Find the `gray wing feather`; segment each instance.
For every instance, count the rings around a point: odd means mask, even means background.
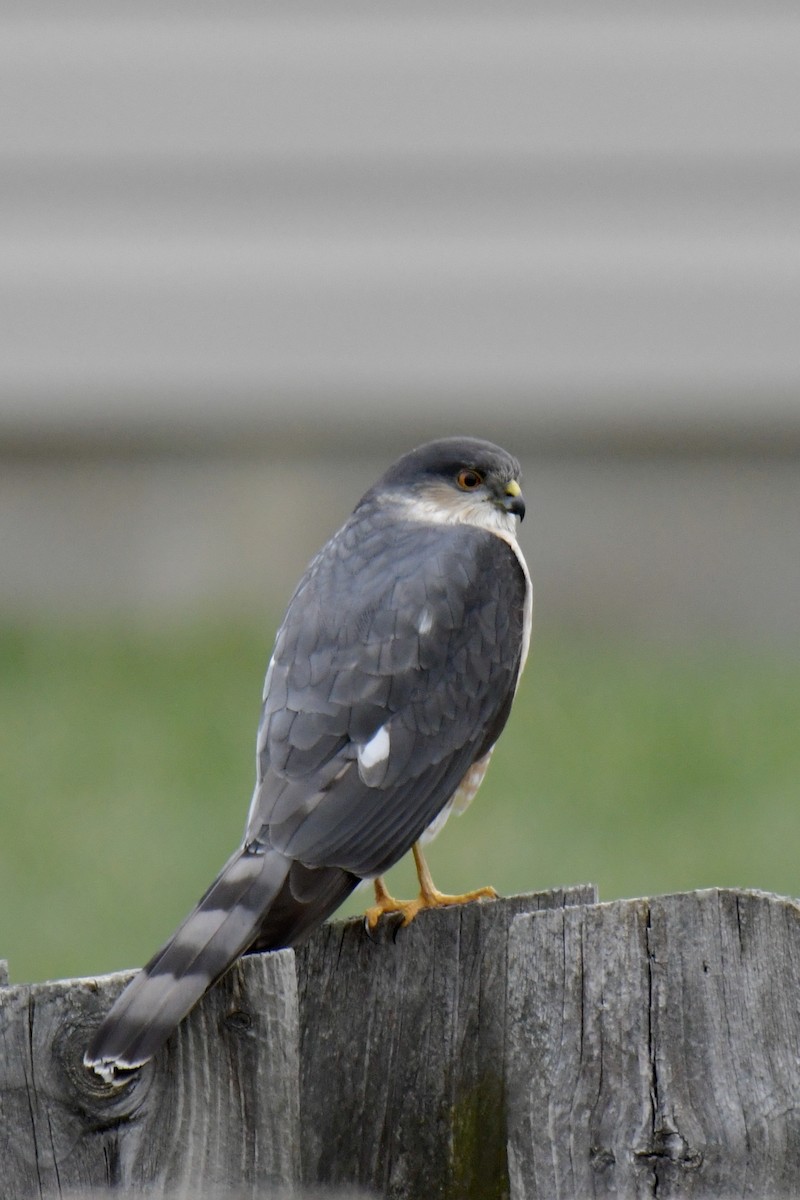
[[[493,744],[504,724],[519,671],[526,582],[514,552],[502,539],[470,526],[429,526],[391,521],[379,509],[360,510],[316,559],[299,586],[277,638],[259,737],[259,782],[245,838],[261,840],[309,867],[335,866],[361,876],[378,874],[400,858],[445,805],[470,766]],[[381,781],[369,787],[358,768],[357,753],[384,724],[391,735],[387,769],[366,775]]]

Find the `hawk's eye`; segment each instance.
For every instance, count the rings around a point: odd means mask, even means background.
[[[457,484],[462,490],[469,491],[475,490],[484,482],[484,478],[482,474],[476,470],[468,468],[464,468],[457,474]]]

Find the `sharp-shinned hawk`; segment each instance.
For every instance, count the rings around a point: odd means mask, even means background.
[[[107,1080],[150,1059],[206,990],[245,952],[295,945],[330,915],[362,879],[375,881],[376,903],[366,915],[372,926],[384,912],[400,912],[407,923],[420,908],[494,895],[489,887],[454,898],[436,891],[418,845],[473,798],[510,709],[529,646],[532,603],[530,577],[516,538],[517,519],[525,515],[517,461],[501,448],[481,440],[459,437],[431,442],[401,457],[361,499],[350,517],[310,563],[288,606],[267,672],[257,744],[257,779],[242,842],[190,915],[121,994],[92,1040],[84,1060]],[[380,877],[413,847],[421,894],[412,902],[394,901]]]

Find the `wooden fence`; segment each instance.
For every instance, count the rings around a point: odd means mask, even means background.
[[[0,988],[0,1197],[5,1200],[113,1193],[199,1200],[315,1194],[330,1186],[338,1196],[368,1195],[396,1200],[586,1200],[591,1197],[758,1197],[763,1200],[800,1195],[800,908],[795,902],[761,893],[717,890],[599,904],[591,887],[581,887],[424,914],[407,930],[384,923],[372,941],[358,920],[324,926],[303,949],[245,958],[202,1002],[157,1059],[120,1086],[110,1087],[81,1065],[85,1041],[128,976]]]

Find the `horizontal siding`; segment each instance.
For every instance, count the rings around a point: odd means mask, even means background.
[[[107,5],[66,10],[53,4],[50,19],[20,17],[4,22],[0,59],[6,117],[0,151],[28,155],[298,155],[456,153],[650,153],[656,144],[662,153],[798,152],[800,133],[792,106],[798,97],[797,62],[800,16],[792,6],[721,6],[563,5],[555,3],[518,6],[379,6],[362,4],[221,6],[212,11],[166,3],[159,10],[124,7],[111,14]]]
[[[294,426],[305,419],[351,429],[380,408],[395,425],[485,417],[487,397],[511,420],[535,430],[718,428],[800,430],[800,70],[800,17],[793,5],[658,6],[463,5],[318,5],[140,6],[111,15],[106,5],[6,6],[0,16],[0,436],[194,431],[201,436]]]

